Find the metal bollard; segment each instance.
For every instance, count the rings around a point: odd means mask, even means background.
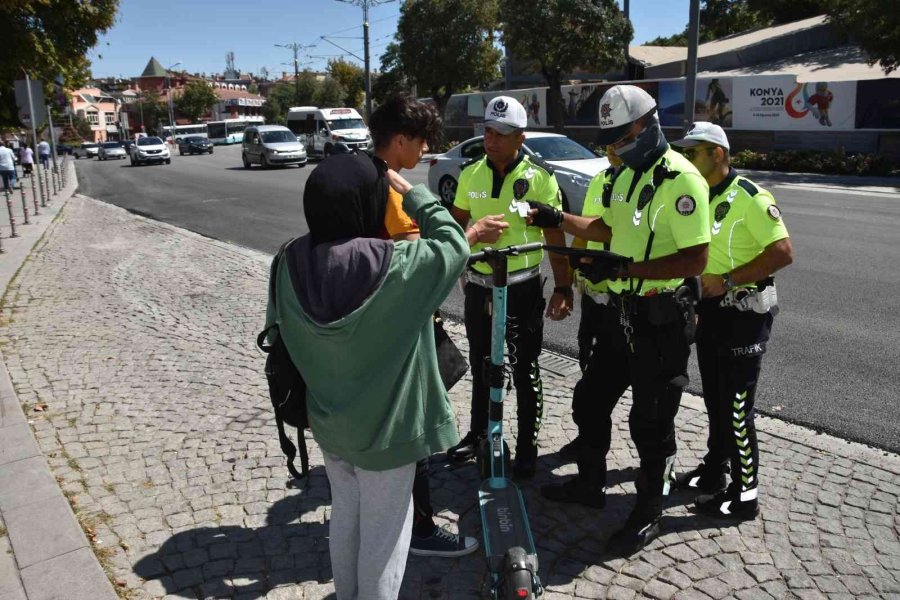
[[[58,192],[58,184],[56,175],[56,169],[55,165],[50,168],[50,174],[49,174],[52,184],[53,193],[55,196]]]
[[[46,192],[46,202],[49,203],[51,199],[51,188],[49,179],[47,170],[49,169],[45,168],[42,170],[42,174],[44,185]]]
[[[31,180],[32,196],[33,201],[35,210],[34,214],[39,214],[38,203],[38,193],[35,180],[37,179],[37,167],[35,166],[30,177]]]
[[[9,214],[11,233],[10,237],[13,238],[18,237],[16,230],[16,226],[15,219],[13,213],[13,206],[11,198],[8,190],[4,190],[4,193]]]
[[[40,202],[42,207],[46,206],[44,195],[44,189],[43,182],[41,176],[41,169],[39,162],[34,164],[34,172],[33,177],[37,179],[38,187],[40,191]]]
[[[23,210],[24,218],[24,225],[30,224],[28,207],[26,199],[24,185],[24,181],[20,181],[20,193]]]

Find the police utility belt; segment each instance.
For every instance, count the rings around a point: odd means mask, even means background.
[[[774,284],[774,279],[770,277],[757,283],[755,287],[734,289],[727,292],[718,305],[724,308],[733,308],[741,312],[754,312],[760,314],[771,312],[774,316],[778,311],[778,303],[776,286]]]
[[[509,273],[507,277],[507,286],[511,286],[540,276],[540,267],[532,267]],[[493,288],[493,275],[481,273],[468,268],[465,272],[465,281],[486,288]]]

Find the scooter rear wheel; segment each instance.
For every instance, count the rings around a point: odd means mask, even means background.
[[[535,597],[533,591],[533,583],[531,573],[526,570],[519,570],[508,574],[502,595],[503,600],[531,600]]]

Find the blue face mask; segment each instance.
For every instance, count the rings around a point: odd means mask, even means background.
[[[616,150],[616,153],[628,167],[637,170],[644,170],[653,164],[664,154],[668,147],[665,137],[660,126],[658,118],[654,115],[651,120],[632,142]]]

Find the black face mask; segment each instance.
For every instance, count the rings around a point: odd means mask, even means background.
[[[622,159],[626,166],[636,170],[645,170],[659,159],[668,149],[668,145],[656,115],[652,115],[651,120],[632,142],[616,150],[616,154]]]

